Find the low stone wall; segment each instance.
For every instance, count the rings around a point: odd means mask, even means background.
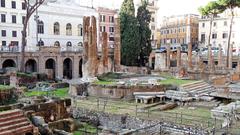
[[[142,67],[128,66],[121,66],[121,71],[123,72],[127,72],[139,74],[148,74],[148,69],[146,67]]]
[[[9,87],[9,88],[4,89],[0,89],[0,105],[3,105],[8,102],[15,98],[17,98],[16,89],[16,88]]]
[[[76,129],[75,128],[74,120],[70,119],[61,119],[63,120],[59,120],[54,122],[49,122],[48,124],[50,129],[54,129],[63,130],[68,132],[72,132]]]
[[[103,97],[115,98],[119,99],[124,98],[133,98],[133,93],[136,92],[159,92],[166,91],[166,90],[171,88],[171,86],[169,85],[155,85],[135,86],[131,86],[119,85],[113,86],[99,85],[93,84],[88,87],[88,93],[90,96]]]
[[[43,117],[46,122],[49,122],[58,120],[70,117],[67,109],[71,106],[71,99],[65,99],[63,100],[58,100],[50,102],[37,104],[31,105],[26,106],[21,109],[27,112],[28,116],[39,116]]]
[[[91,122],[94,123],[98,123],[100,124],[96,126],[101,126],[105,129],[109,130],[114,133],[117,134],[121,133],[124,129],[128,129],[132,131],[133,132],[129,132],[129,134],[133,133],[133,135],[136,134],[141,134],[141,133],[145,134],[160,133],[159,131],[161,131],[159,129],[173,133],[182,134],[180,133],[195,134],[207,134],[206,131],[200,129],[189,127],[175,125],[174,123],[169,123],[158,120],[152,120],[142,119],[135,117],[129,116],[128,114],[124,115],[111,114],[102,112],[96,112],[80,108],[72,108],[71,110],[73,119],[77,119],[81,120],[83,119],[87,119]]]
[[[54,88],[58,88],[56,89],[60,88],[64,88],[69,87],[69,84],[67,83],[62,82],[60,83],[54,83],[50,85]]]

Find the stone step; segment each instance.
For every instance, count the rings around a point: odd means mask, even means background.
[[[15,129],[29,125],[31,124],[27,121],[25,121],[17,124],[15,124],[2,127],[0,127],[0,132],[2,132]]]
[[[204,85],[193,86],[190,88],[186,88],[183,90],[188,91],[189,91],[197,89],[202,89],[210,87],[212,87],[212,86],[208,84],[204,84]]]
[[[14,119],[17,119],[23,117],[23,114],[19,113],[20,114],[15,114],[10,116],[2,117],[0,117],[0,123]]]
[[[5,116],[10,116],[22,113],[20,110],[12,110],[10,111],[5,111],[0,113],[0,118],[7,117]]]
[[[26,118],[22,117],[17,119],[12,119],[8,121],[2,122],[0,123],[0,127],[8,126],[9,125],[13,125],[18,123],[27,122],[28,120]]]
[[[197,81],[195,82],[189,83],[181,85],[181,87],[186,87],[197,84],[204,83],[206,82],[202,81]]]
[[[20,135],[24,133],[28,132],[32,133],[33,131],[33,126],[31,125],[27,125],[22,127],[21,127],[9,130],[1,132],[0,131],[0,135]]]
[[[192,93],[195,92],[208,89],[213,88],[213,87],[209,85],[210,86],[205,87],[201,87],[194,89],[189,90],[188,92]]]
[[[189,89],[193,87],[203,86],[206,85],[210,85],[208,83],[202,82],[203,83],[199,83],[192,85],[190,85],[186,87],[181,87],[184,89]]]

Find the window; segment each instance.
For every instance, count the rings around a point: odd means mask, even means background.
[[[2,41],[2,46],[6,46],[7,42],[6,44],[6,41]]]
[[[205,43],[205,34],[201,34],[201,42],[204,43]]]
[[[109,27],[109,32],[114,32],[114,27]]]
[[[79,24],[78,27],[78,36],[83,36],[83,28],[81,24]]]
[[[60,35],[60,24],[57,22],[55,22],[54,25],[54,30],[53,28],[54,32],[54,35]]]
[[[38,46],[44,46],[44,40],[43,42],[41,38],[38,42]]]
[[[106,27],[104,26],[100,26],[100,32],[106,32]]]
[[[16,16],[17,15],[12,15],[12,23],[17,23]]]
[[[226,33],[223,33],[222,38],[224,39],[228,38],[228,33],[224,32]]]
[[[58,41],[57,40],[54,44],[54,46],[59,47],[60,47],[60,42]]]
[[[212,35],[212,39],[217,39],[217,34],[215,33],[213,34]]]
[[[17,37],[17,31],[12,31],[12,37]]]
[[[39,21],[37,27],[37,32],[40,34],[44,34],[44,25],[43,21]]]
[[[227,21],[224,21],[224,26],[227,26]]]
[[[81,42],[79,42],[78,45],[79,46],[83,47],[83,43]]]
[[[214,21],[213,26],[216,27],[217,25],[216,21],[215,23]]]
[[[66,45],[69,47],[73,46],[72,45],[72,44],[69,40]]]
[[[155,18],[151,18],[153,19],[150,21],[155,22]]]
[[[24,24],[25,18],[27,17],[23,16],[22,17],[22,24]]]
[[[1,14],[1,22],[4,23],[6,22],[6,15],[5,14]]]
[[[5,7],[5,0],[1,0],[1,7]]]
[[[202,28],[205,28],[205,23],[202,23]]]
[[[13,9],[16,9],[16,1],[12,1],[11,4]]]
[[[109,39],[109,41],[114,41],[114,37],[112,36],[110,36]]]
[[[66,26],[66,35],[71,36],[72,34],[72,26],[69,22]]]
[[[109,16],[109,22],[114,23],[114,16]]]
[[[6,30],[2,30],[1,33],[2,37],[6,37]]]
[[[26,5],[23,1],[22,6],[22,10],[25,10],[26,9]]]
[[[100,15],[100,22],[105,22],[105,15]]]

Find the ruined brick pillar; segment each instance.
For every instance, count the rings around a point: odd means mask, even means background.
[[[93,16],[89,17],[84,17],[83,27],[84,41],[84,49],[83,72],[84,72],[86,76],[93,77],[95,77],[97,73],[98,63],[99,65],[98,59],[97,42],[97,35],[96,18]]]
[[[171,49],[170,51],[170,45],[167,45],[167,59],[166,66],[169,71],[170,68],[170,53]]]
[[[102,61],[101,59],[104,68],[104,72],[107,72],[108,70],[108,36],[107,32],[103,32],[102,35]]]
[[[210,71],[213,71],[213,61],[212,48],[211,44],[209,44],[208,47],[208,66]]]
[[[177,47],[177,67],[180,68],[181,66],[181,47]]]
[[[188,45],[188,65],[189,69],[192,69],[193,68],[192,63],[192,44],[190,42]]]
[[[219,48],[218,57],[218,67],[222,67],[223,66],[222,63],[223,60],[221,59],[223,59],[222,54],[222,48],[221,44],[219,44]]]
[[[121,71],[121,38],[120,23],[120,18],[116,16],[115,17],[115,33],[114,38],[115,42],[114,51],[114,71],[117,72]]]
[[[231,45],[230,43],[229,56],[228,60],[229,58],[228,62],[229,60],[228,68],[231,69],[232,69],[232,64],[233,54],[232,49],[233,51],[233,45],[235,43],[233,43]]]
[[[89,38],[88,40],[89,35],[88,28],[89,30],[90,21],[90,17],[84,17],[83,20],[83,43],[84,41],[83,45],[84,43],[83,58],[83,62],[86,63],[88,59],[88,49],[89,47],[88,42]]]

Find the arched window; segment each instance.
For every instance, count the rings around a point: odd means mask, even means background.
[[[72,44],[69,40],[66,45],[68,46],[66,47],[71,47],[72,45]]]
[[[79,24],[78,27],[78,36],[83,36],[83,28],[81,24]]]
[[[60,42],[58,41],[57,40],[54,44],[54,46],[59,47],[60,47]]]
[[[79,46],[83,47],[83,43],[81,42],[79,42],[78,45]]]
[[[71,36],[72,34],[72,26],[69,22],[66,26],[66,35]]]
[[[55,22],[54,25],[54,35],[59,35],[60,33],[60,24],[57,22]]]
[[[44,46],[44,40],[43,42],[41,38],[38,42],[38,46]]]
[[[44,34],[44,25],[43,21],[38,21],[37,30],[38,34]]]

